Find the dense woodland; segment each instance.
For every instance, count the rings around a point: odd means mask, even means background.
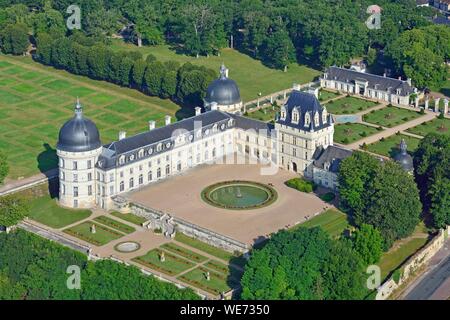
[[[375,69],[386,68],[392,69],[394,73],[414,79],[419,87],[436,86],[446,78],[446,70],[443,62],[450,59],[450,29],[446,26],[433,26],[429,18],[437,13],[430,8],[416,7],[414,0],[384,0],[376,1],[382,8],[382,27],[378,30],[370,30],[364,22],[370,17],[366,10],[374,1],[358,0],[319,0],[315,1],[301,0],[297,1],[229,0],[224,1],[214,0],[102,0],[98,1],[80,0],[82,31],[85,35],[106,42],[109,37],[127,28],[127,41],[149,45],[168,43],[180,52],[196,56],[203,55],[219,54],[220,49],[231,46],[276,68],[284,68],[295,61],[319,68],[334,65],[346,65],[353,58],[365,58]],[[0,40],[3,51],[18,54],[23,52],[24,35],[32,34],[32,41],[42,33],[47,33],[54,39],[70,35],[64,20],[70,15],[65,10],[73,3],[68,0],[0,0],[0,26],[3,30]]]
[[[53,300],[85,299],[90,300],[106,299],[111,300],[154,300],[201,299],[190,289],[178,289],[175,285],[159,281],[151,276],[145,276],[135,267],[130,267],[108,260],[95,262],[89,261],[85,255],[22,230],[18,230],[9,234],[0,233],[0,299]],[[68,289],[67,280],[74,273],[67,273],[68,267],[74,265],[80,267],[80,289]],[[76,285],[76,281],[70,283]]]

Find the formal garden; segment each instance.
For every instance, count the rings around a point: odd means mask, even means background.
[[[427,122],[426,122],[414,127],[407,130],[406,131],[410,133],[422,136],[426,136],[429,133],[436,133],[443,134],[449,136],[450,136],[450,119],[446,118],[436,118],[432,120]]]
[[[378,125],[385,127],[394,127],[423,116],[417,111],[415,111],[408,109],[389,106],[382,109],[372,111],[364,115],[363,116],[363,120],[366,122]]]
[[[339,115],[342,114],[354,114],[368,109],[378,105],[378,103],[371,101],[358,98],[350,96],[347,96],[342,98],[328,102],[325,106],[326,106],[328,112]]]
[[[336,98],[340,96],[341,94],[337,92],[333,92],[325,89],[320,89],[319,92],[319,101],[321,102]]]
[[[92,221],[86,221],[79,224],[63,230],[64,233],[70,235],[97,246],[102,246],[112,241],[120,238],[126,235],[116,230],[118,229],[113,229]]]
[[[374,134],[378,132],[383,129],[374,127],[359,123],[347,123],[343,124],[339,124],[335,125],[334,141],[338,143],[345,144],[349,144]]]
[[[420,139],[408,135],[402,134],[395,134],[385,138],[383,138],[377,142],[362,147],[368,151],[388,157],[394,158],[400,151],[400,143],[403,138],[407,145],[407,151],[411,154],[417,149]]]
[[[144,218],[130,213],[122,213],[115,211],[111,211],[113,212],[109,212],[109,214],[122,220],[129,222],[138,226],[140,226],[148,220]]]
[[[15,57],[0,55],[0,149],[7,153],[10,166],[9,178],[25,177],[54,168],[57,164],[55,146],[58,136],[58,132],[63,123],[73,116],[74,101],[79,97],[84,108],[85,115],[95,121],[100,131],[101,138],[104,143],[118,139],[119,130],[124,130],[129,135],[148,130],[148,120],[156,120],[158,126],[163,126],[165,114],[171,115],[174,120],[184,116],[177,105],[170,101],[144,95],[134,90],[129,89],[71,74],[61,70],[43,66],[25,57]]]
[[[280,107],[273,105],[269,106],[267,106],[259,109],[255,111],[247,112],[244,115],[247,117],[257,120],[265,122],[270,122],[275,120],[276,114],[280,111]]]

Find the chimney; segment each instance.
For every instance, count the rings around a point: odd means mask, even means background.
[[[407,78],[407,84],[410,86],[412,86],[412,79],[411,78]]]
[[[398,80],[402,80],[402,77],[400,76],[399,75]]]
[[[151,130],[155,129],[156,122],[154,120],[150,120],[148,123],[149,127],[149,131],[151,131]]]
[[[195,107],[195,115],[197,116],[201,114],[201,107],[197,107],[199,106]]]
[[[167,115],[165,117],[165,125],[169,125],[171,122],[171,116]]]
[[[126,137],[126,131],[120,131],[119,134],[119,140],[125,139]]]
[[[385,71],[383,74],[384,79],[385,78],[386,78],[387,75]]]
[[[218,105],[217,102],[212,102],[210,105],[211,110],[217,110],[218,109]]]
[[[318,100],[319,96],[319,88],[317,88],[309,87],[307,91],[308,93],[314,95]]]

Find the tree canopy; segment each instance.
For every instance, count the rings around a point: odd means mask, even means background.
[[[27,215],[29,208],[25,200],[19,196],[13,195],[8,195],[6,196],[0,197],[0,226],[9,227],[14,225],[21,221]]]

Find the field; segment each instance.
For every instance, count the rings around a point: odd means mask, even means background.
[[[368,151],[385,156],[393,158],[396,154],[400,152],[399,146],[401,139],[405,139],[408,148],[407,149],[410,154],[417,148],[420,141],[420,139],[406,135],[400,134],[395,134],[384,139],[384,141],[379,141],[375,143],[368,145]]]
[[[309,220],[296,226],[292,230],[301,227],[311,228],[316,227],[321,227],[325,231],[330,234],[331,237],[337,237],[342,234],[343,231],[349,227],[349,223],[348,220],[347,215],[335,209],[330,209],[325,212],[317,216],[316,216]]]
[[[147,221],[146,219],[130,213],[125,214],[119,213],[121,212],[113,211],[115,212],[110,212],[110,214],[118,218],[132,223],[136,225],[140,226]]]
[[[383,254],[380,260],[379,265],[381,272],[381,279],[385,279],[387,277],[403,263],[407,259],[423,246],[424,246],[427,241],[427,238],[412,238],[396,247]]]
[[[164,117],[167,113],[173,116],[174,120],[187,116],[178,106],[170,101],[147,96],[133,90],[79,76],[72,75],[64,71],[44,66],[34,62],[28,57],[15,57],[0,55],[0,149],[7,153],[10,166],[9,178],[15,179],[21,177],[25,177],[54,168],[57,164],[55,146],[59,129],[63,123],[73,116],[73,110],[75,101],[78,96],[84,108],[85,115],[95,121],[100,131],[102,142],[106,143],[117,139],[119,130],[124,130],[131,135],[148,129],[148,120],[156,120],[158,126],[164,125]]]
[[[319,75],[319,71],[295,64],[290,65],[287,72],[266,67],[259,61],[237,51],[232,49],[222,49],[220,56],[198,57],[200,58],[178,54],[167,45],[138,47],[134,45],[125,43],[120,40],[113,40],[112,48],[116,50],[131,50],[141,52],[145,57],[150,53],[155,56],[158,60],[163,61],[173,60],[181,63],[190,62],[194,64],[206,66],[218,72],[220,66],[223,62],[229,70],[229,77],[236,81],[240,89],[243,101],[246,102],[257,99],[259,92],[264,96],[285,89],[291,88],[294,83],[300,84],[309,82]]]
[[[347,123],[343,124],[339,124],[335,126],[334,141],[338,143],[347,144],[357,141],[365,137],[369,136],[378,132],[377,128],[358,123]]]
[[[64,232],[68,234],[90,243],[97,246],[101,246],[106,244],[113,240],[120,238],[124,235],[112,229],[111,229],[93,222],[94,221],[87,221],[77,225],[64,230]],[[96,233],[92,233],[91,230],[92,225],[95,225]]]
[[[425,122],[415,127],[408,129],[407,132],[423,136],[426,136],[427,134],[432,132],[437,133],[446,134],[444,135],[450,136],[450,119],[439,119],[437,118],[433,120],[428,122]]]
[[[386,127],[393,127],[415,119],[421,116],[419,112],[401,108],[393,107],[387,107],[382,109],[376,110],[364,115],[362,119],[366,122],[379,125]]]
[[[354,114],[376,106],[378,103],[353,97],[345,97],[335,100],[331,101],[325,105],[327,109],[327,111],[333,114]]]
[[[61,228],[87,218],[93,213],[89,210],[80,210],[68,209],[61,207],[57,204],[56,199],[49,198],[51,197],[47,195],[32,199],[29,204],[30,206],[29,218],[53,228]]]

